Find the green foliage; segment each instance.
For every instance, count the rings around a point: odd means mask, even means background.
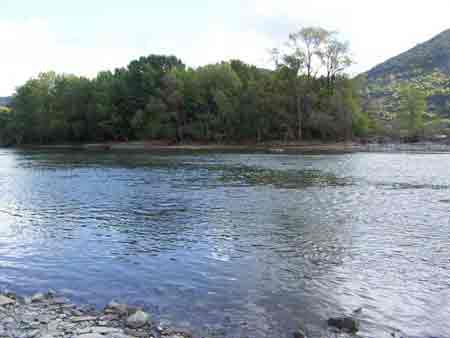
[[[368,80],[364,96],[364,105],[366,110],[369,105],[377,104],[379,108],[375,117],[380,123],[397,130],[397,134],[404,134],[401,129],[407,129],[409,134],[414,134],[410,126],[405,126],[404,115],[404,104],[401,99],[403,88],[411,86],[421,91],[426,100],[426,111],[444,118],[450,117],[450,29],[427,41],[371,69],[367,74]],[[386,117],[390,117],[389,121]]]
[[[7,114],[11,112],[11,109],[7,107],[1,106],[0,107],[0,114]]]
[[[415,87],[411,86],[403,86],[400,91],[400,110],[401,114],[400,117],[404,123],[409,132],[410,136],[418,136],[421,131],[423,127],[423,117],[427,109],[426,96],[421,90]]]
[[[338,43],[334,34],[320,28],[302,30],[295,36],[298,43],[293,52],[283,54],[283,59],[274,70],[261,69],[238,60],[208,65],[191,70],[174,56],[151,55],[132,61],[127,67],[100,73],[93,79],[51,72],[43,73],[18,88],[11,103],[12,111],[0,111],[0,142],[4,144],[115,141],[161,139],[179,142],[193,141],[232,142],[247,141],[260,142],[274,140],[290,141],[304,138],[349,139],[354,131],[358,135],[366,134],[367,122],[359,106],[359,91],[357,81],[350,80],[341,74],[345,67],[347,48]],[[331,75],[325,70],[319,74],[312,66],[320,65],[321,51],[332,42],[340,47]],[[309,64],[303,59],[309,55],[317,60]]]
[[[353,132],[355,136],[360,137],[365,137],[369,135],[370,133],[375,127],[371,121],[368,114],[364,112],[359,112],[353,115]]]

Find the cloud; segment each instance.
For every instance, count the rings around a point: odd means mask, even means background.
[[[237,58],[263,67],[268,65],[267,49],[278,47],[287,39],[289,33],[303,26],[318,25],[341,32],[342,37],[350,42],[357,64],[352,70],[354,74],[365,70],[427,39],[449,27],[448,18],[450,4],[449,0],[428,0],[426,4],[420,1],[394,0],[349,0],[343,1],[325,0],[230,0],[225,3],[203,6],[202,11],[176,8],[170,8],[169,12],[161,12],[157,9],[126,7],[130,12],[122,17],[107,15],[90,21],[79,15],[71,18],[70,23],[56,15],[31,19],[18,19],[0,18],[0,95],[12,94],[14,88],[40,72],[50,70],[93,76],[99,71],[127,65],[133,58],[152,53],[175,54],[190,66],[197,66],[232,58]],[[168,13],[178,19],[173,21]]]
[[[75,41],[64,40],[58,33],[58,27],[50,26],[45,20],[37,19],[16,21],[0,21],[0,32],[7,32],[0,35],[0,44],[1,48],[0,57],[0,95],[10,95],[18,85],[25,83],[29,78],[41,72],[52,70],[63,73],[72,73],[85,76],[93,76],[99,71],[125,65],[134,57],[139,55],[137,50],[125,47],[117,48],[111,45],[104,45],[100,43],[96,46],[88,46]]]
[[[218,25],[211,27],[202,34],[196,36],[195,40],[191,41],[187,44],[175,48],[178,53],[189,66],[199,66],[224,60],[237,59],[242,59],[249,63],[259,65],[265,65],[268,57],[267,49],[271,47],[272,42],[269,37],[252,30],[231,30],[224,26]]]
[[[38,19],[16,21],[0,21],[0,32],[8,32],[0,36],[0,44],[2,51],[0,58],[0,95],[10,95],[16,87],[26,82],[30,77],[35,76],[42,72],[51,70],[62,73],[71,73],[91,77],[100,71],[125,66],[133,59],[150,53],[161,54],[173,54],[179,57],[187,64],[194,67],[229,59],[238,58],[257,65],[266,65],[268,57],[266,50],[272,46],[272,42],[269,36],[249,27],[240,27],[232,28],[220,23],[208,25],[208,29],[201,32],[178,34],[169,31],[159,36],[155,34],[142,35],[137,44],[135,36],[131,39],[125,34],[121,36],[104,34],[90,37],[89,41],[83,41],[82,37],[62,35],[58,31],[58,27],[49,24],[46,20]],[[92,46],[92,41],[98,42]]]
[[[286,28],[291,31],[303,26],[319,25],[329,29],[340,31],[343,38],[350,41],[357,64],[353,69],[353,73],[364,71],[432,37],[445,29],[450,28],[448,22],[448,14],[450,10],[450,2],[446,0],[429,0],[425,3],[421,1],[398,0],[400,1],[384,0],[373,1],[355,0],[338,1],[332,0],[317,0],[313,1],[303,0],[247,0],[245,8],[250,21],[259,31],[278,39],[284,32],[287,36]]]

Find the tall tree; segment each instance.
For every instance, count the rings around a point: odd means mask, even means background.
[[[331,88],[332,82],[336,80],[336,76],[346,70],[353,62],[350,53],[349,43],[347,42],[340,41],[338,37],[336,31],[328,35],[324,43],[324,47],[318,54],[324,67],[325,67],[328,87]]]
[[[330,34],[330,32],[320,27],[304,27],[297,32],[289,34],[289,39],[287,44],[290,48],[294,50],[299,51],[304,55],[304,64],[306,68],[306,75],[308,80],[317,75],[318,70],[315,66],[315,61],[317,57],[323,53],[324,44],[328,38]]]
[[[409,132],[409,136],[414,137],[418,136],[423,127],[423,116],[426,111],[427,107],[426,96],[424,92],[418,88],[410,85],[404,85],[400,90],[400,103],[401,119],[405,122]]]

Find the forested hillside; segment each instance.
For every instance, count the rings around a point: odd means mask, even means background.
[[[416,128],[422,129],[422,133],[430,135],[440,133],[450,133],[450,30],[446,30],[433,38],[375,67],[366,74],[367,82],[364,104],[364,109],[383,125],[392,134],[401,134],[403,127],[401,121],[402,117],[408,109],[405,100],[409,100],[410,105],[412,99],[411,95],[414,94],[416,103],[422,105],[420,101],[425,100],[424,108],[419,119],[421,123]]]
[[[338,34],[319,28],[305,28],[290,35],[285,49],[272,51],[275,68],[271,70],[261,69],[238,60],[208,65],[194,69],[188,67],[175,56],[152,55],[131,61],[127,67],[101,72],[93,79],[72,75],[50,72],[42,73],[17,89],[11,104],[12,111],[3,111],[0,116],[0,140],[5,144],[108,141],[149,140],[162,139],[177,142],[201,141],[206,142],[258,142],[274,140],[290,141],[317,138],[325,140],[349,139],[354,134],[364,134],[368,127],[367,117],[360,111],[358,83],[345,77],[345,70],[351,63],[348,44],[339,40]]]

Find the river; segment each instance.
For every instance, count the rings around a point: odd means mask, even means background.
[[[450,237],[449,230],[450,184],[450,154],[402,154],[364,153],[332,155],[234,154],[151,154],[140,152],[44,152],[0,149],[0,287],[27,294],[52,288],[81,303],[103,306],[112,299],[143,306],[163,322],[214,337],[291,337],[296,327],[303,326],[312,338],[327,333],[326,320],[331,316],[351,314],[354,309],[362,308],[360,337],[389,337],[392,332],[419,337],[450,336]]]

